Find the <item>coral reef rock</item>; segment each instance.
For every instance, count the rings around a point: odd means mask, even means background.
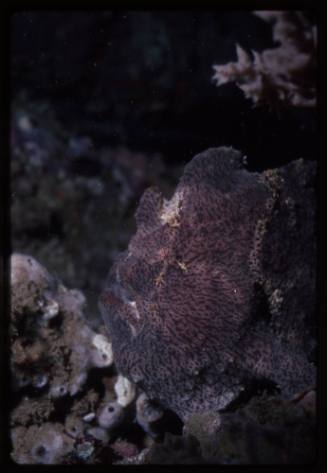
[[[11,256],[11,322],[10,327],[11,357],[10,362],[13,386],[10,419],[12,448],[11,457],[18,464],[92,463],[99,461],[99,457],[111,458],[114,454],[109,445],[109,432],[124,421],[124,411],[128,403],[132,403],[136,394],[132,383],[120,376],[116,396],[114,390],[117,376],[114,369],[111,343],[104,334],[105,326],[100,326],[98,334],[91,329],[85,316],[85,298],[80,291],[67,289],[55,278],[32,256],[15,253]],[[119,408],[118,415],[110,411],[104,414],[102,407],[108,405],[107,398],[111,398]]]
[[[14,387],[18,390],[23,387],[32,386],[38,390],[47,387],[50,398],[56,398],[68,395],[75,395],[86,381],[88,370],[93,367],[107,367],[113,364],[113,358],[110,342],[103,335],[95,333],[87,324],[83,316],[83,311],[85,300],[83,295],[80,291],[67,289],[48,273],[33,257],[15,253],[11,258],[11,335],[12,355],[11,359]]]
[[[261,173],[250,172],[244,168],[242,154],[234,149],[222,147],[208,150],[196,156],[186,167],[175,192],[170,200],[166,200],[159,191],[151,188],[144,193],[136,213],[137,229],[128,246],[111,268],[99,305],[110,334],[115,362],[120,373],[138,385],[150,399],[175,412],[185,421],[191,413],[223,409],[233,401],[252,393],[259,387],[277,392],[286,399],[315,385],[314,359],[315,343],[313,314],[315,303],[315,212],[314,189],[315,164],[300,159],[277,169],[267,170]]]

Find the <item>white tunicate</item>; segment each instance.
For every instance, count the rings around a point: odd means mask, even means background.
[[[75,438],[79,437],[83,434],[83,430],[84,426],[82,420],[74,415],[69,415],[66,419],[65,424],[65,428],[66,432],[72,437]]]
[[[91,412],[87,414],[83,417],[84,422],[85,421],[86,422],[91,422],[95,417],[95,413],[93,412]]]
[[[49,450],[46,445],[41,444],[37,444],[32,450],[31,453],[34,460],[38,463],[44,464],[51,463],[52,461],[53,456]]]
[[[48,377],[44,374],[38,374],[33,380],[33,386],[39,389],[42,389],[48,382]]]
[[[120,424],[124,417],[124,410],[122,406],[116,402],[109,402],[101,409],[98,415],[98,422],[99,426],[106,429],[110,429]]]
[[[49,394],[51,398],[57,398],[65,396],[67,393],[67,387],[64,385],[54,385],[50,390]]]
[[[43,319],[45,320],[49,320],[53,318],[58,315],[59,311],[59,306],[58,302],[53,299],[49,299],[51,300],[48,300],[43,308]]]
[[[131,403],[134,400],[136,392],[135,385],[132,383],[126,378],[121,375],[119,375],[114,387],[115,392],[117,396],[117,401],[121,406],[125,407]]]
[[[92,346],[93,348],[91,354],[91,358],[93,366],[100,367],[106,367],[112,365],[113,361],[113,356],[112,345],[104,335],[100,334],[95,334],[92,340]]]
[[[46,439],[42,442],[38,443],[33,447],[31,452],[33,457],[38,463],[47,464],[52,464],[55,460],[56,456],[61,452],[63,445],[63,440],[62,435],[55,432],[49,432]]]
[[[70,436],[63,432],[61,424],[55,423],[44,423],[41,425],[32,425],[27,428],[19,427],[15,429],[12,435],[14,450],[11,455],[15,462],[22,464],[54,464],[59,463],[63,457],[74,449],[75,440]]]

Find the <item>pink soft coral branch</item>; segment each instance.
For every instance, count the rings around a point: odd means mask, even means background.
[[[316,105],[316,93],[315,80],[317,32],[316,27],[311,25],[302,12],[259,11],[254,13],[266,21],[273,23],[273,38],[280,45],[273,49],[266,50],[261,53],[253,51],[253,60],[249,55],[240,45],[236,44],[237,61],[213,66],[215,72],[213,78],[218,86],[230,82],[235,82],[244,93],[247,98],[251,98],[255,104],[262,103],[268,103],[272,105],[281,102],[294,106],[312,107]]]

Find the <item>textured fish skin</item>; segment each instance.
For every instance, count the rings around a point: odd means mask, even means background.
[[[224,408],[259,382],[275,388],[286,398],[315,384],[314,350],[315,346],[314,323],[315,283],[315,211],[314,188],[315,163],[298,160],[278,169],[268,170],[262,173],[250,172],[244,168],[242,154],[232,148],[223,147],[210,149],[194,157],[186,167],[172,198],[168,202],[157,189],[150,188],[144,193],[136,213],[137,230],[127,249],[112,266],[104,289],[100,297],[100,308],[112,341],[115,363],[122,374],[140,385],[150,398],[173,410],[184,419],[193,412]]]

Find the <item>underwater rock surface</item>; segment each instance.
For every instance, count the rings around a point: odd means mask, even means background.
[[[16,392],[29,386],[41,392],[44,388],[48,389],[48,398],[55,399],[68,395],[73,396],[80,391],[87,378],[88,372],[91,368],[99,368],[110,367],[113,363],[112,349],[109,341],[104,335],[94,332],[87,324],[83,316],[85,300],[84,295],[78,290],[69,290],[58,281],[35,259],[28,255],[14,253],[11,257],[11,345],[12,349],[11,364],[13,387]]]
[[[222,147],[208,150],[198,155],[188,164],[172,198],[167,201],[158,190],[151,188],[144,193],[136,214],[137,230],[128,247],[111,268],[105,288],[100,296],[100,305],[104,320],[110,332],[115,363],[119,372],[141,387],[149,398],[174,411],[185,421],[192,413],[224,409],[232,402],[254,391],[257,386],[280,393],[282,397],[289,398],[315,386],[314,350],[315,346],[313,310],[315,301],[315,218],[314,187],[315,164],[300,159],[280,168],[257,173],[244,169],[242,154],[234,149]]]
[[[10,335],[11,353],[10,362],[12,390],[10,415],[11,459],[18,464],[50,464],[113,463],[139,451],[133,442],[137,436],[140,447],[147,437],[144,428],[152,417],[143,411],[142,426],[131,425],[130,413],[136,410],[139,397],[144,397],[131,382],[116,373],[110,340],[104,335],[105,327],[100,325],[97,333],[88,325],[84,294],[76,289],[68,289],[31,255],[12,253],[11,258],[11,312]],[[120,440],[117,435],[124,435]]]

